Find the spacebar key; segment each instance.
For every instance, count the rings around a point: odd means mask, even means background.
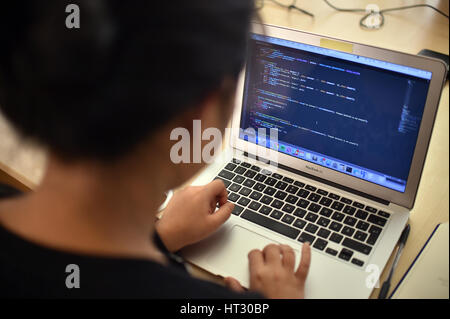
[[[249,210],[245,210],[241,215],[241,217],[252,222],[284,235],[290,238],[295,239],[299,235],[300,231],[296,229],[280,223],[262,215],[253,212]]]

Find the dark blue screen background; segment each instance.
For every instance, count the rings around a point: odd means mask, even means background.
[[[275,127],[279,128],[279,140],[391,176],[407,180],[428,90],[429,80],[419,78],[352,62],[254,40],[250,40],[241,123],[241,128]],[[337,111],[347,116],[337,115]]]

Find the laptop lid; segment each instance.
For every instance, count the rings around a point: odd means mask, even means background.
[[[277,163],[408,208],[413,206],[446,73],[445,65],[437,60],[339,40],[289,29],[266,25],[254,24],[249,39],[246,67],[239,81],[230,142],[234,148],[256,154],[267,154],[269,158],[277,158]],[[269,139],[269,134],[258,137],[258,128],[273,129],[278,133],[278,140]],[[257,133],[252,137],[249,128]]]

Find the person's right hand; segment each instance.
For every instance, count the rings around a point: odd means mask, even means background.
[[[302,247],[302,251],[301,260],[298,268],[295,272],[295,257],[293,249],[286,245],[278,245],[272,244],[268,245],[261,251],[256,249],[251,251],[248,255],[250,272],[250,290],[258,291],[268,298],[284,298],[289,299],[300,298],[304,298],[304,290],[306,278],[310,267],[311,253],[309,244],[305,243]]]

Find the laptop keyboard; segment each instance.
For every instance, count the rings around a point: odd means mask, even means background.
[[[346,262],[362,267],[370,254],[390,216],[387,212],[366,205],[291,178],[270,171],[237,159],[233,159],[219,173],[215,179],[222,179],[228,191],[228,200],[235,204],[233,214],[299,242],[309,242],[312,248],[326,253]]]

